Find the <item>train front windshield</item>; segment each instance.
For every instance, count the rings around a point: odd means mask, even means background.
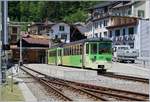
[[[111,53],[111,43],[105,42],[101,42],[103,43],[99,43],[98,47],[99,46],[98,48],[99,54],[106,53]]]

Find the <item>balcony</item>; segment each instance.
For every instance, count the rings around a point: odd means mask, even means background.
[[[105,28],[110,29],[120,27],[134,25],[136,25],[138,21],[137,18],[133,17],[127,17],[115,16],[111,16],[109,20],[109,24],[108,27]]]
[[[110,16],[112,14],[109,12],[105,13],[101,13],[95,12],[94,14],[93,12],[92,19],[92,20],[96,20],[104,18]]]

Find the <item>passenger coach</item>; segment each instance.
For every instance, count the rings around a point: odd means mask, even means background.
[[[100,71],[105,71],[110,68],[111,68],[112,54],[112,41],[107,39],[101,38],[102,39],[97,38],[95,39],[86,39],[74,42],[68,43],[69,44],[64,44],[50,48],[48,51],[48,64],[53,64],[57,65],[70,66],[74,67],[85,68],[92,69]]]

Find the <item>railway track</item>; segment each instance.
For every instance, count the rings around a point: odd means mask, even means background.
[[[137,77],[124,75],[121,75],[110,72],[106,72],[108,73],[98,74],[100,75],[113,78],[122,79],[127,80],[140,82],[145,83],[149,83],[149,79]]]
[[[122,90],[110,88],[104,87],[93,85],[87,84],[76,82],[65,80],[48,76],[42,73],[29,68],[24,66],[24,68],[20,68],[32,76],[37,80],[41,82],[44,86],[48,87],[48,91],[51,91],[61,99],[66,101],[73,101],[81,98],[82,97],[86,98],[89,101],[100,101],[98,100],[105,101],[111,101],[115,100],[115,101],[119,100],[128,101],[143,101],[148,100],[149,96],[148,94],[145,94],[133,92]],[[34,72],[34,73],[38,73],[40,76],[41,77],[37,77],[28,72],[26,69],[27,69]],[[67,92],[72,92],[72,94],[67,95],[66,91]],[[71,97],[68,97],[69,96]]]

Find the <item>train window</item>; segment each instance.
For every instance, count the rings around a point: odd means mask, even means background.
[[[73,46],[71,46],[72,56],[73,54]]]
[[[82,53],[82,49],[83,49],[81,44],[80,47],[80,56]]]
[[[68,48],[69,55],[71,55],[71,47]]]
[[[66,49],[65,47],[63,51],[65,51],[63,53],[65,57],[66,54]]]
[[[74,46],[74,55],[76,55],[76,46]]]
[[[49,50],[49,56],[51,56],[51,52]]]
[[[65,57],[67,54],[67,48],[65,48]]]
[[[57,56],[59,56],[59,50],[57,50]]]
[[[80,45],[78,45],[77,53],[78,52],[77,54],[79,55],[80,53]]]
[[[76,51],[75,49],[76,53],[77,56],[78,52],[78,50],[77,52],[78,46],[76,44]]]
[[[77,45],[77,55],[81,54],[80,53],[80,47],[81,46]]]
[[[97,52],[97,43],[91,43],[91,54],[96,54]]]
[[[89,54],[89,44],[86,44],[86,54]]]
[[[74,48],[75,46],[74,53],[76,56],[77,49],[76,51],[77,47],[75,44]]]
[[[72,55],[72,46],[70,46],[70,55]]]
[[[106,53],[110,53],[111,51],[111,43],[107,43],[106,42],[102,43],[99,43],[99,54]]]
[[[65,57],[67,54],[67,48],[65,48]]]
[[[74,45],[74,55],[76,55],[76,45]]]
[[[78,45],[76,45],[76,55],[78,55]]]
[[[58,56],[61,56],[61,50],[58,50]]]
[[[68,54],[68,48],[66,48],[66,57]]]
[[[67,55],[70,55],[70,48],[68,46],[67,51]]]
[[[74,55],[74,46],[72,46],[72,55]]]

